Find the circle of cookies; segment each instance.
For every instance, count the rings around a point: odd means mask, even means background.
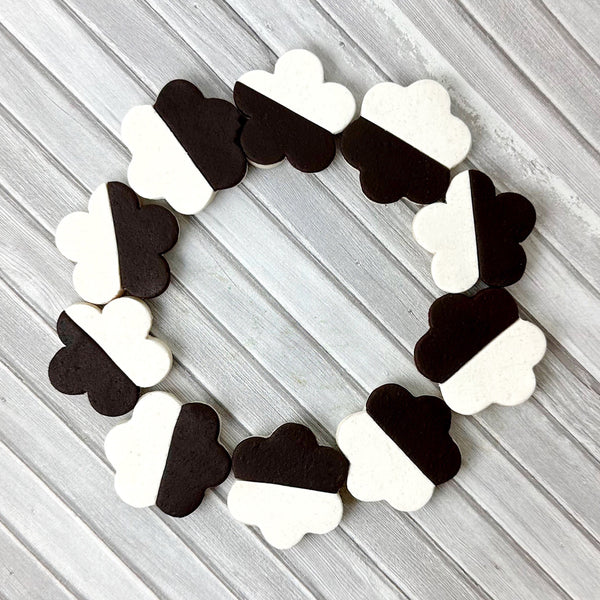
[[[206,97],[191,83],[180,79],[167,83],[153,105],[132,107],[123,120],[121,135],[132,156],[128,171],[129,186],[115,181],[100,185],[90,197],[88,211],[68,214],[57,228],[56,243],[61,253],[74,262],[73,285],[82,300],[61,312],[56,327],[63,346],[49,362],[49,378],[55,389],[70,395],[86,394],[93,409],[112,418],[133,411],[129,420],[114,426],[106,437],[105,452],[115,471],[115,490],[132,507],[156,506],[168,515],[182,517],[198,509],[208,488],[220,485],[232,470],[235,480],[228,494],[228,506],[234,519],[259,527],[267,542],[278,548],[290,548],[308,533],[325,534],[339,525],[344,510],[340,490],[345,487],[358,501],[385,501],[399,511],[416,511],[428,502],[436,488],[456,475],[461,465],[460,450],[450,435],[451,410],[470,416],[494,403],[511,407],[528,399],[535,389],[534,367],[547,349],[544,335],[536,325],[520,318],[517,304],[504,287],[516,283],[524,273],[527,258],[521,244],[533,230],[536,212],[527,198],[512,192],[497,195],[491,178],[476,170],[461,171],[451,179],[451,170],[464,160],[472,143],[467,125],[452,113],[449,93],[436,81],[422,80],[405,87],[389,82],[377,84],[366,93],[357,120],[354,95],[342,84],[325,81],[322,62],[308,50],[293,50],[280,57],[272,72],[257,70],[242,74],[233,87],[233,102]],[[164,256],[178,241],[178,221],[168,209],[139,199],[162,199],[184,216],[202,210],[220,190],[240,184],[249,165],[270,169],[286,159],[294,168],[307,173],[322,171],[334,160],[338,135],[343,157],[358,170],[363,194],[376,203],[391,203],[403,198],[425,206],[414,216],[413,233],[417,242],[432,255],[432,280],[446,293],[429,308],[429,329],[416,344],[414,358],[417,370],[439,386],[442,397],[414,396],[401,385],[390,383],[373,390],[364,409],[342,419],[335,436],[339,449],[320,445],[310,429],[298,423],[284,423],[268,437],[247,437],[230,454],[219,442],[220,422],[216,411],[204,403],[181,403],[174,395],[161,391],[140,392],[157,384],[171,371],[172,357],[167,344],[149,334],[153,315],[143,300],[160,295],[170,283],[170,268]],[[491,286],[471,296],[463,294],[479,282]]]

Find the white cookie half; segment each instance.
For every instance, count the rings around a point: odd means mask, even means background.
[[[106,183],[96,187],[89,200],[87,212],[74,212],[63,218],[57,228],[55,240],[57,248],[66,258],[77,263],[73,271],[73,282],[75,290],[81,298],[91,303],[104,304],[122,294],[118,249],[111,208]]]
[[[172,355],[168,346],[161,340],[149,335],[152,319],[151,311],[143,301],[132,297],[123,297],[108,303],[102,310],[96,306],[85,303],[78,303],[70,306],[65,311],[70,318],[98,344],[121,370],[139,387],[150,387],[160,382],[170,371],[172,364]]]
[[[397,510],[404,511],[415,511],[424,506],[430,499],[435,489],[435,484],[429,480],[392,439],[386,434],[365,410],[347,416],[338,426],[336,436],[337,444],[348,459],[350,464],[347,482],[347,487],[351,494],[359,500],[370,502],[384,500]]]
[[[133,107],[126,115],[121,125],[121,138],[133,155],[128,170],[128,181],[131,188],[140,196],[151,199],[163,198],[179,213],[189,215],[200,211],[214,198],[215,191],[200,171],[167,125],[151,105]]]
[[[181,403],[171,394],[155,390],[142,396],[133,411],[131,419],[114,427],[107,435],[104,446],[106,455],[115,470],[115,478],[114,483],[116,492],[123,501],[136,508],[155,505],[168,455],[173,432],[181,409]]]
[[[514,406],[527,400],[534,393],[536,382],[533,367],[540,362],[546,352],[546,340],[542,331],[536,325],[518,318],[517,320],[490,342],[446,381],[440,384],[440,390],[445,401],[452,410],[461,414],[472,415],[494,403],[507,406]]]
[[[329,532],[339,525],[343,514],[343,505],[339,494],[269,483],[236,480],[229,493],[227,502],[230,512],[235,519],[246,524],[259,527],[267,542],[276,548],[287,549],[298,543],[306,533],[324,534]]]
[[[277,60],[273,73],[261,70],[250,71],[241,76],[237,81],[334,134],[340,133],[352,120],[356,111],[356,102],[350,91],[340,83],[324,82],[324,73],[322,63],[316,55],[304,49],[296,49],[287,52]]]
[[[431,266],[432,277],[437,286],[446,292],[457,293],[470,289],[479,279],[479,263],[471,193],[471,187],[469,171],[463,171],[453,178],[447,191],[445,203],[435,203],[424,207],[415,215],[412,226],[414,238],[426,250],[434,254]]]
[[[465,123],[451,113],[451,101],[447,90],[440,84],[432,80],[419,80],[406,87],[390,82],[378,83],[366,93],[361,108],[361,116],[382,128],[448,168],[453,168],[467,156],[471,146],[471,134]]]

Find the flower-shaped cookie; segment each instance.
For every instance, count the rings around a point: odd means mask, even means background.
[[[287,158],[292,166],[304,172],[316,172],[328,167],[336,153],[335,136],[345,128],[354,116],[356,108],[355,100],[349,90],[340,84],[324,81],[323,67],[318,57],[306,50],[298,49],[289,51],[279,58],[272,73],[257,70],[246,73],[239,78],[234,87],[234,100],[237,106],[249,118],[242,131],[241,145],[250,162],[260,167],[274,166]]]
[[[468,128],[461,120],[451,114],[449,93],[439,83],[429,80],[420,80],[406,87],[390,82],[377,84],[366,93],[362,104],[360,118],[353,122],[343,133],[341,147],[344,157],[351,165],[359,170],[361,186],[366,196],[376,203],[390,203],[405,197],[414,202],[426,204],[442,199],[450,181],[450,170],[465,158],[471,146],[471,136]]]
[[[217,190],[233,187],[242,181],[246,172],[246,159],[238,143],[239,132],[242,122],[242,116],[233,104],[221,99],[207,98],[190,82],[183,80],[175,80],[168,83],[160,92],[154,105],[145,105],[132,108],[122,122],[121,137],[133,155],[128,171],[128,183],[142,197],[156,199],[165,198],[174,209],[183,214],[192,214],[198,212],[210,202]]]
[[[338,426],[336,437],[337,443],[350,462],[347,485],[349,491],[358,499],[364,501],[374,501],[385,500],[397,510],[408,511],[417,510],[426,504],[431,497],[436,486],[452,478],[459,471],[461,460],[460,451],[449,434],[451,412],[441,399],[430,396],[413,397],[405,388],[395,384],[386,384],[374,390],[369,397],[365,410],[349,415]]]
[[[176,218],[166,208],[156,205],[142,206],[135,192],[118,181],[100,185],[91,195],[87,212],[75,212],[68,215],[59,223],[56,234],[56,244],[61,253],[76,263],[73,274],[73,281],[76,292],[86,301],[103,305],[125,292],[140,298],[150,298],[161,294],[167,287],[170,281],[169,265],[162,255],[174,246],[178,237],[178,226]]]
[[[147,305],[141,300],[129,297],[115,299],[102,309],[87,303],[75,303],[60,314],[57,325],[58,334],[65,347],[58,351],[51,361],[49,367],[49,377],[53,386],[62,393],[74,395],[86,393],[93,408],[103,415],[118,416],[129,412],[137,402],[141,387],[150,387],[160,382],[169,373],[172,363],[172,354],[165,343],[149,334],[152,321],[152,315]]]
[[[268,438],[254,437],[246,439],[237,446],[232,457],[233,470],[236,480],[228,495],[228,506],[234,518],[247,524],[258,526],[267,541],[277,548],[286,549],[298,543],[306,533],[324,534],[336,528],[342,518],[343,506],[338,491],[345,483],[348,470],[348,463],[345,457],[336,449],[319,445],[313,433],[303,425],[289,423],[281,426]]]
[[[198,508],[207,489],[221,484],[229,474],[231,463],[228,453],[218,440],[220,425],[217,413],[208,405],[201,403],[180,403],[173,395],[155,390],[141,397],[133,412],[130,420],[114,427],[108,434],[105,441],[105,451],[108,459],[115,469],[115,489],[122,500],[134,507],[144,507],[155,505],[167,514],[177,517],[186,516]]]
[[[435,301],[430,308],[429,317],[430,330],[417,342],[414,353],[415,363],[420,372],[431,380],[440,383],[440,390],[445,401],[453,411],[463,414],[475,414],[493,403],[510,406],[518,404],[528,399],[533,393],[536,383],[533,367],[542,359],[546,349],[546,341],[543,332],[535,325],[519,318],[517,303],[505,289],[485,289],[470,297],[460,294],[448,294]]]
[[[453,178],[447,191],[445,203],[438,203],[422,208],[413,219],[413,234],[418,243],[434,255],[431,268],[433,279],[442,290],[455,293],[469,290],[479,279],[491,286],[505,287],[518,281],[523,275],[526,264],[526,254],[520,244],[532,232],[536,217],[534,206],[524,197],[515,193],[503,193],[496,196],[494,186],[490,178],[480,171],[470,170],[461,172]]]

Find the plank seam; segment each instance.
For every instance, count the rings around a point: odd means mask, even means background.
[[[595,58],[588,50],[579,39],[579,38],[571,29],[568,25],[562,22],[557,14],[542,0],[531,0],[537,2],[538,6],[546,12],[548,17],[552,19],[557,27],[558,28],[564,30],[563,37],[571,41],[573,45],[595,65],[599,65],[598,61]]]
[[[536,486],[545,497],[559,508],[564,515],[573,525],[577,529],[588,539],[597,550],[600,550],[600,541],[578,521],[576,516],[563,505],[558,498],[557,498],[542,485]],[[511,463],[516,469],[522,473],[525,478],[531,482],[537,482],[535,478],[527,468],[510,454],[505,448],[501,448],[501,452],[505,455],[507,461]],[[496,438],[489,430],[478,422],[475,422],[476,426],[484,437],[493,443]]]
[[[511,537],[510,536],[510,541],[514,543],[517,552],[521,552],[527,558],[530,565],[541,575],[547,575],[549,581],[556,591],[560,593],[562,597],[568,600],[573,600],[573,597],[559,584],[557,580],[540,566],[530,554]],[[450,480],[449,484],[457,488],[458,493],[464,496],[465,500],[472,505],[475,509],[479,506],[469,494],[454,481]],[[494,527],[500,528],[500,531],[504,531],[498,523],[494,521]]]
[[[556,29],[560,31],[563,38],[566,42],[570,44],[578,55],[578,57],[583,59],[588,62],[588,66],[600,67],[600,66],[593,56],[568,28],[548,6],[543,0],[530,0],[536,3],[540,8],[553,23]]]
[[[139,579],[139,575],[106,541],[96,530],[91,527],[87,521],[81,517],[73,507],[62,498],[54,488],[23,459],[20,460],[24,465],[69,509],[113,554]],[[111,468],[102,455],[96,452],[95,448],[71,428],[70,424],[43,399],[44,405],[58,420],[64,424],[73,435],[82,443],[107,471],[111,476],[114,474]],[[28,300],[24,298],[4,276],[0,275],[0,282],[15,295],[18,301],[26,307],[27,311],[37,316],[39,321],[53,334],[54,329],[45,316],[40,313]],[[236,597],[234,590],[213,571],[210,566],[204,562],[200,556],[183,538],[181,541],[206,569],[223,588],[230,592],[232,596]],[[0,358],[2,363],[12,375],[18,379],[23,385],[37,396],[44,398],[44,394],[39,392],[27,381],[19,376],[10,364]],[[180,537],[163,516],[156,513],[153,513],[176,537]],[[156,590],[142,580],[143,584],[147,587],[158,597]],[[13,449],[9,448],[11,452],[16,453]]]

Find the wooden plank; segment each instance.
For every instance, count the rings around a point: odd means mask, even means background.
[[[160,301],[154,304],[159,304],[159,311],[161,314],[161,318],[159,322],[161,327],[165,327],[167,331],[172,331],[172,328],[177,325],[171,322],[165,324],[165,314],[161,311],[168,310],[172,305],[172,301],[166,302],[166,306],[162,306],[162,302]],[[204,343],[206,343],[205,336],[199,336],[198,338],[194,339],[192,344],[187,348],[183,348],[183,354],[181,351],[177,354],[182,355],[184,354],[189,356],[193,355],[193,349],[196,339],[204,339]],[[178,305],[177,311],[173,311],[171,318],[177,320],[177,314],[175,313],[180,313],[180,305],[178,301],[177,305]],[[185,337],[185,332],[179,330],[177,340],[180,340],[179,336]],[[42,171],[47,172],[49,168],[45,167]],[[199,365],[203,371],[205,369],[204,365]],[[456,533],[454,530],[451,534],[455,537]],[[220,373],[215,374],[218,380]],[[265,406],[265,412],[269,409]],[[71,199],[70,202],[74,202]],[[181,248],[185,248],[182,245]],[[179,344],[179,341],[175,342]],[[254,409],[252,412],[256,412]],[[263,411],[259,411],[260,414]],[[170,290],[169,294],[172,292]],[[181,330],[181,327],[178,328]]]
[[[442,75],[451,69],[449,65],[435,67],[442,60],[424,41],[410,51],[410,43],[422,37],[395,7],[387,6],[385,11],[367,10],[360,5],[350,12],[344,3],[340,3],[334,15],[377,59],[377,64],[389,68],[388,73],[396,73],[399,56],[393,46],[379,43],[382,38],[398,40],[404,44],[401,52],[403,69],[407,69],[410,75],[407,81],[418,77],[435,76],[442,80],[449,78]],[[571,284],[566,286],[561,274],[568,273],[568,267],[558,272],[548,254],[552,252],[535,233],[526,245],[529,258],[528,270],[524,279],[511,290],[529,313],[542,321],[553,335],[564,343],[572,322],[564,317],[564,289],[578,288],[586,284],[571,274]],[[372,218],[363,207],[364,199],[342,186],[348,179],[348,172],[334,165],[327,172],[328,185],[387,247],[397,256],[403,265],[418,266],[413,272],[435,295],[440,293],[430,284],[429,267],[429,256],[419,252],[413,243],[404,243],[403,237],[410,228],[411,214],[398,205],[391,207],[371,207],[376,216]],[[588,421],[591,412],[588,401],[578,406],[579,389],[586,389],[588,399],[598,395],[598,386],[593,377],[581,372],[581,381],[571,395],[573,402],[562,402],[563,394],[547,395],[545,405],[581,439],[591,442],[585,431],[591,432],[599,428]],[[595,227],[593,235],[580,238],[576,232],[569,233],[561,207],[573,196],[546,189],[529,196],[535,201],[536,196],[546,198],[553,208],[551,212],[538,204],[540,219],[537,228],[543,231],[559,231],[569,243],[585,238],[583,254],[586,261],[597,253],[593,250],[600,238]],[[317,36],[317,31],[327,31],[326,39],[335,39],[335,29],[324,19],[314,24],[314,31],[299,26],[296,30],[286,29],[287,43],[293,46],[308,36]],[[352,70],[346,69],[338,79],[352,78],[357,68],[355,62],[360,60],[360,53],[353,53],[349,42],[341,33],[340,50],[328,49],[335,60],[334,66],[342,63],[344,56],[350,55]],[[592,309],[585,318],[597,323],[600,313],[597,296],[580,301]],[[510,153],[506,157],[493,148],[498,140],[486,134],[483,138],[493,142],[491,146],[492,160],[510,164]],[[482,118],[490,119],[490,129],[505,139],[507,134],[498,132],[497,119],[487,110],[477,108]],[[514,180],[523,169],[513,165],[505,171],[507,181]],[[509,188],[527,192],[530,185],[523,180],[510,184]],[[290,16],[287,20],[291,23],[312,23],[317,20]],[[534,181],[544,180],[536,166],[535,179],[529,170],[524,172],[525,177]],[[360,63],[360,73],[373,74],[373,68]],[[503,182],[489,169],[490,165],[475,165],[491,173],[497,182]],[[565,358],[569,369],[577,374],[577,366]],[[568,257],[571,261],[578,250],[571,249]],[[562,322],[566,325],[562,332],[554,327]],[[456,78],[451,80],[454,89],[460,82]],[[478,162],[482,155],[474,147]],[[574,338],[571,348],[579,343]],[[178,27],[183,27],[183,22],[177,21]],[[587,444],[597,455],[597,449]],[[545,369],[547,358],[540,368]],[[380,77],[375,69],[374,77]]]
[[[542,2],[525,2],[517,6],[507,0],[476,2],[472,0],[462,0],[465,11],[456,19],[449,22],[454,31],[454,36],[468,36],[476,39],[477,45],[496,46],[499,50],[499,60],[503,63],[513,63],[526,77],[522,85],[532,94],[541,95],[540,101],[547,97],[554,107],[555,116],[553,121],[562,121],[565,128],[570,128],[581,135],[583,147],[598,160],[600,145],[600,128],[598,124],[596,99],[600,85],[600,68],[565,31]],[[519,97],[523,92],[519,89]]]
[[[2,597],[10,599],[27,598],[33,600],[56,600],[75,599],[75,595],[48,570],[39,560],[4,524],[0,523],[0,588]]]
[[[578,0],[576,3],[569,0],[544,0],[544,4],[552,13],[557,20],[573,37],[582,47],[585,51],[589,53],[596,63],[600,63],[600,41],[598,37],[598,5],[596,0]]]
[[[176,523],[175,529],[197,547],[196,551],[202,553],[209,547],[213,560],[217,561],[222,571],[221,576],[234,581],[244,594],[249,594],[263,584],[262,596],[275,598],[293,582],[278,581],[280,577],[269,564],[271,550],[258,540],[253,531],[229,518],[224,501],[226,489],[219,496],[221,503],[216,511],[213,504],[206,502],[198,513]],[[66,495],[76,494],[80,512],[89,512],[84,499],[100,495],[98,502],[120,514],[124,512],[123,518],[130,520],[134,514],[137,518],[133,525],[139,533],[140,538],[155,539],[156,535],[146,524],[140,513],[146,516],[147,511],[135,511],[119,502],[112,489],[110,469],[104,464],[104,472],[91,474],[85,490],[73,489],[72,482],[61,477],[65,467],[56,471],[54,457],[45,451],[46,447],[55,445],[53,440],[41,439],[36,445],[36,463],[42,463],[46,471],[50,471],[60,483],[62,493]],[[85,429],[84,439],[91,438],[95,452],[101,455],[102,439],[107,428],[106,419],[93,415],[84,402],[71,404],[71,399],[65,404],[65,397],[57,394],[43,378],[41,394],[54,400],[53,404],[63,407],[68,422],[78,415],[83,421],[81,427]],[[339,589],[362,589],[362,579],[356,576],[356,568],[348,568],[344,560],[361,557],[342,540],[336,540],[328,536],[322,543],[314,547],[314,552],[326,552],[332,559],[331,576]],[[185,378],[171,376],[165,388],[173,390],[184,399],[197,400],[198,392],[197,384],[184,386]],[[378,581],[372,573],[368,579],[369,589],[377,589],[380,597],[397,597],[397,589]],[[311,549],[305,548],[300,561],[309,565],[318,562],[318,556],[313,556]],[[47,356],[51,356],[53,349],[44,349],[41,358],[42,364],[33,366],[29,377],[33,377],[38,370],[43,368]],[[64,282],[64,293],[69,293],[68,277],[66,272],[52,279]],[[231,424],[225,431],[225,441],[229,449],[236,444],[231,439]],[[324,589],[330,589],[333,584],[320,572],[315,575],[323,580]],[[110,522],[106,515],[93,513],[94,521]],[[234,438],[238,441],[248,435],[247,431],[238,429]],[[42,430],[53,432],[57,429],[57,425],[44,423]],[[300,597],[298,591],[286,590],[286,597]],[[19,363],[25,363],[27,349],[23,348],[24,356],[19,354]],[[182,552],[175,543],[169,542],[174,552]],[[311,574],[304,574],[299,566],[304,581],[311,580]],[[36,244],[36,235],[28,241],[33,249]],[[70,456],[78,452],[74,448],[62,455]],[[57,346],[52,334],[49,348]],[[161,545],[157,548],[161,554],[160,559],[165,562]],[[110,536],[111,532],[109,524],[103,532]],[[135,538],[134,543],[139,547],[143,541]],[[17,432],[16,439],[23,440],[21,432]],[[245,587],[240,587],[238,579],[244,580]],[[52,333],[51,325],[47,324],[48,335]],[[32,445],[30,440],[25,440],[26,448]],[[17,323],[25,319],[16,317],[13,321]],[[38,348],[43,345],[38,335]],[[94,426],[88,423],[89,417],[94,421]],[[329,572],[329,565],[325,565],[324,572]],[[191,581],[191,585],[198,587],[198,583]],[[8,245],[15,242],[9,237]],[[26,227],[24,231],[31,231],[31,227]],[[219,406],[219,412],[223,415],[223,409]],[[91,468],[81,468],[87,472]],[[226,574],[231,568],[231,576]],[[56,434],[61,435],[60,427]],[[90,436],[91,426],[94,430]],[[244,559],[249,562],[245,566]]]
[[[0,488],[0,518],[13,530],[17,529],[29,545],[33,546],[46,563],[65,577],[77,594],[86,597],[94,597],[100,588],[107,597],[118,597],[123,594],[135,598],[158,598],[135,574],[80,520],[62,500],[52,493],[40,479],[0,441],[0,464],[2,464],[3,484]]]

